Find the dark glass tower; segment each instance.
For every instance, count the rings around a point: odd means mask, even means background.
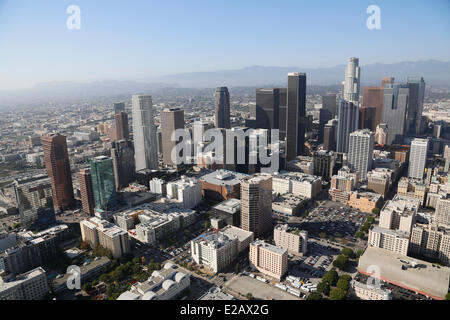
[[[95,158],[90,161],[92,182],[94,196],[96,208],[102,210],[107,211],[112,209],[116,206],[117,202],[117,197],[112,159],[105,156],[100,156]]]
[[[215,127],[220,128],[231,129],[230,118],[230,96],[227,87],[218,87],[214,95],[215,101]]]
[[[287,103],[286,118],[286,161],[293,160],[296,156],[304,153],[304,149],[306,120],[306,74],[295,72],[288,74]]]

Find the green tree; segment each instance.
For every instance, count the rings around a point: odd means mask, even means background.
[[[337,283],[337,288],[339,288],[343,290],[345,292],[347,292],[349,288],[349,281],[345,279],[341,278],[340,278]]]
[[[82,286],[82,290],[86,292],[90,291],[91,289],[92,291],[92,287],[91,283],[86,283]]]
[[[359,231],[355,233],[356,237],[362,240],[364,239],[364,235],[365,236],[363,231]]]
[[[373,210],[372,208],[372,213],[376,214],[378,216],[380,213],[380,209],[378,208],[374,208]]]
[[[139,264],[140,263],[140,259],[138,257],[134,257],[136,258],[133,258],[132,262],[134,263],[132,264]]]
[[[342,250],[342,254],[348,257],[353,257],[354,255],[354,253],[352,249],[347,247],[343,249]]]
[[[335,286],[338,280],[338,273],[333,269],[332,269],[326,273],[322,278],[322,282],[324,282],[328,283],[329,286]]]
[[[445,298],[446,300],[450,300],[450,292],[446,294]]]
[[[363,254],[364,250],[363,249],[359,249],[356,253],[356,257],[358,258]]]
[[[326,234],[325,232],[321,232],[320,231],[319,236],[321,239],[325,239],[327,235]]]
[[[333,266],[340,269],[340,270],[344,270],[347,265],[348,261],[348,257],[344,255],[340,254],[333,262]]]
[[[318,292],[314,292],[310,294],[309,294],[307,298],[305,299],[308,300],[322,300],[323,298],[322,294]]]
[[[254,298],[252,294],[251,293],[247,293],[245,297],[249,300],[253,300]]]
[[[92,286],[97,286],[99,282],[97,279],[92,282]]]
[[[333,288],[335,289],[331,290],[329,298],[331,300],[343,300],[345,297],[346,296],[346,292],[340,288]]]
[[[328,282],[322,281],[317,285],[317,292],[321,293],[328,296],[330,291],[330,286]]]
[[[102,274],[99,278],[100,281],[106,283],[112,282],[111,281],[111,280],[109,276],[107,275],[109,274]]]

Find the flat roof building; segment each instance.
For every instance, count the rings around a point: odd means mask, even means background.
[[[280,280],[287,271],[288,263],[288,253],[286,249],[276,247],[261,240],[257,240],[250,244],[250,252],[249,256],[250,260],[250,265],[257,270],[262,273],[270,277]]]

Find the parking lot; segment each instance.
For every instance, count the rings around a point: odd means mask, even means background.
[[[245,275],[239,275],[226,282],[224,286],[225,288],[230,290],[236,294],[239,293],[244,296],[248,293],[251,293],[253,297],[257,299],[268,300],[272,299],[275,300],[301,300],[301,299],[287,292],[275,287],[274,285],[265,283],[263,282]]]
[[[319,237],[324,234],[329,237],[345,239],[349,242],[354,243],[358,241],[353,237],[367,218],[369,214],[358,211],[360,210],[345,207],[340,203],[329,201],[324,201],[321,205],[311,210],[308,216],[300,221],[295,219],[291,219],[290,223],[300,228],[309,232],[309,236],[313,238]]]

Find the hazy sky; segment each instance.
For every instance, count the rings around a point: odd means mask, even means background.
[[[273,0],[269,1],[259,0],[160,0],[156,1],[120,0],[0,0],[0,90],[29,87],[38,82],[57,81],[89,81],[106,79],[123,80],[145,80],[156,76],[176,73],[240,68],[255,65],[272,66],[325,67],[345,64],[350,56],[359,57],[362,65],[377,62],[386,63],[432,59],[450,61],[450,0],[390,0],[384,1],[368,0]],[[66,28],[67,6],[75,4],[81,8],[81,30],[70,30]],[[381,8],[381,30],[367,30],[367,7],[374,4]]]

